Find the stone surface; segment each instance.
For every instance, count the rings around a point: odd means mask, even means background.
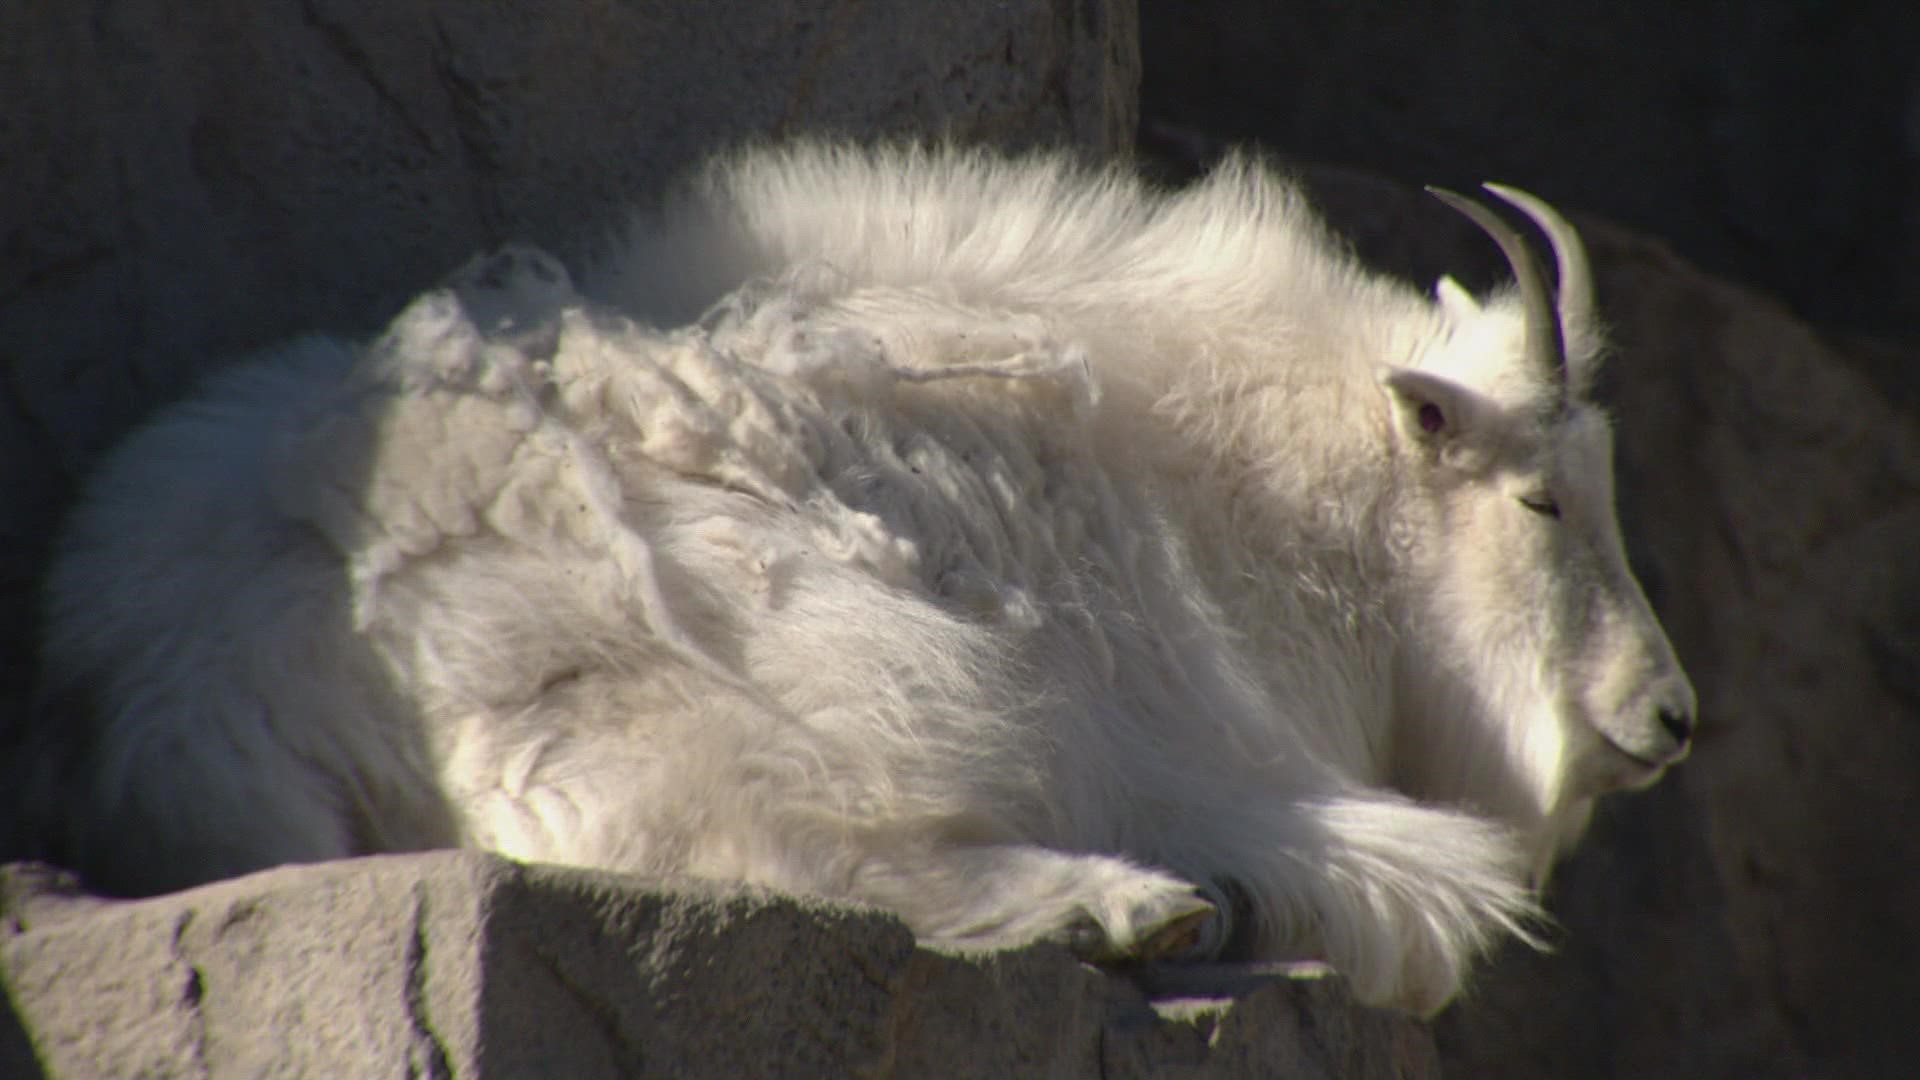
[[[442,852],[286,868],[150,900],[108,903],[76,893],[58,873],[23,864],[0,873],[0,967],[11,1011],[0,1025],[0,1065],[10,1077],[337,1075],[341,1076],[520,1077],[936,1076],[1413,1078],[1439,1075],[1430,1032],[1408,1018],[1352,1006],[1337,980],[1244,979],[1237,999],[1151,1002],[1132,982],[1088,968],[1052,947],[969,960],[917,950],[909,933],[891,917],[737,889],[652,884],[591,872],[519,865],[474,852]]]
[[[1825,338],[1768,297],[1701,272],[1660,243],[1575,214],[1592,250],[1600,295],[1617,347],[1599,394],[1617,413],[1619,505],[1633,561],[1701,695],[1702,725],[1694,757],[1650,792],[1610,799],[1578,852],[1556,875],[1547,903],[1562,925],[1553,954],[1510,947],[1480,978],[1477,993],[1445,1014],[1437,1030],[1449,1076],[1638,1078],[1907,1076],[1920,1039],[1911,1019],[1920,968],[1920,847],[1904,840],[1920,804],[1920,414],[1872,369],[1920,370],[1920,350]],[[1484,287],[1506,274],[1485,238],[1414,188],[1339,169],[1309,174],[1320,203],[1369,260],[1421,281],[1451,270]]]
[[[750,0],[721,4],[418,0],[373,5],[343,0],[123,0],[110,4],[13,4],[0,22],[0,503],[0,730],[28,693],[35,584],[55,520],[93,454],[139,418],[233,356],[309,331],[364,332],[379,326],[407,299],[478,250],[515,238],[563,252],[602,238],[669,178],[716,148],[744,139],[819,131],[935,135],[1012,145],[1065,143],[1108,154],[1130,144],[1138,67],[1134,5],[1123,0],[1017,0],[989,5],[864,4],[845,0]]]

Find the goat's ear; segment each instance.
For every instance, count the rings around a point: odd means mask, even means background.
[[[1381,378],[1381,386],[1387,397],[1394,436],[1405,446],[1417,448],[1430,460],[1459,467],[1471,467],[1479,458],[1495,413],[1493,405],[1467,387],[1446,378],[1420,370],[1399,367],[1389,369]]]
[[[1456,322],[1465,321],[1481,314],[1483,309],[1478,300],[1464,287],[1450,275],[1444,275],[1436,281],[1434,288],[1435,300],[1446,314]]]

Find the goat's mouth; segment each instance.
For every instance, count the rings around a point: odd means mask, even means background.
[[[1688,756],[1689,746],[1684,744],[1665,757],[1653,757],[1627,748],[1602,732],[1601,741],[1607,749],[1608,766],[1603,768],[1608,788],[1641,790],[1657,782],[1670,767],[1677,764]]]

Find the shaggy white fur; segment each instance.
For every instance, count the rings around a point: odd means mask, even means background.
[[[71,799],[72,842],[82,869],[123,890],[156,890],[280,863],[437,845],[476,844],[520,858],[737,880],[887,906],[934,945],[984,948],[1060,939],[1094,958],[1326,957],[1364,999],[1429,1012],[1456,993],[1474,956],[1500,931],[1525,934],[1534,883],[1604,789],[1649,780],[1683,752],[1693,696],[1619,551],[1605,422],[1584,399],[1598,346],[1589,325],[1567,325],[1568,384],[1527,357],[1518,299],[1475,300],[1448,280],[1432,301],[1351,261],[1286,182],[1239,160],[1179,194],[1048,157],[806,146],[739,154],[718,163],[584,288],[542,253],[507,248],[418,299],[368,348],[315,339],[230,373],[132,438],[105,466],[71,528],[50,587],[49,678],[100,700],[91,783]]]

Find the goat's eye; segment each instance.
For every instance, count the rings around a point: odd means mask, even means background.
[[[1540,495],[1520,497],[1519,501],[1525,508],[1534,513],[1558,520],[1561,516],[1561,511],[1557,502],[1549,495]]]

